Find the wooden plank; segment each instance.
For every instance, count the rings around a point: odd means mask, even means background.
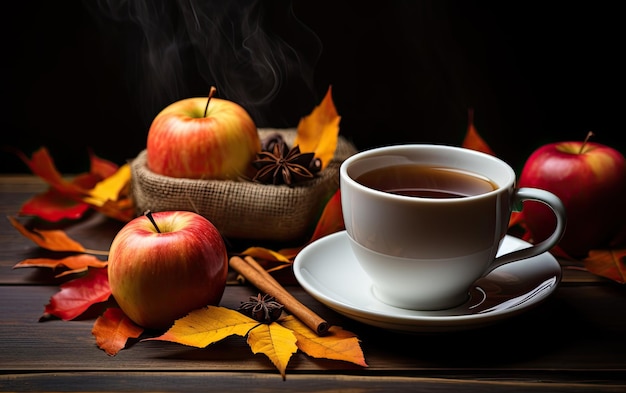
[[[350,363],[311,358],[301,353],[293,357],[288,371],[340,370],[353,373],[378,371],[391,373],[424,370],[476,370],[489,371],[497,375],[519,370],[588,371],[622,370],[626,379],[626,341],[623,334],[626,329],[626,314],[614,311],[626,309],[626,295],[621,288],[590,287],[561,287],[554,296],[541,306],[524,314],[489,327],[469,331],[429,334],[402,334],[372,327],[344,318],[318,303],[297,287],[291,289],[294,295],[333,324],[338,325],[358,335],[369,366],[366,370]],[[77,321],[59,321],[37,322],[49,297],[58,290],[54,287],[32,286],[1,286],[0,291],[0,313],[2,320],[0,327],[0,369],[7,371],[93,370],[157,370],[272,371],[273,367],[264,356],[252,354],[242,338],[237,337],[200,349],[162,342],[140,342],[110,358],[96,347],[91,331],[94,317]],[[221,305],[234,309],[255,290],[246,286],[232,286],[227,289]]]
[[[483,379],[465,376],[453,376],[444,378],[376,375],[371,376],[351,375],[316,374],[310,375],[288,374],[284,382],[279,376],[265,373],[244,373],[199,371],[189,372],[137,372],[133,371],[118,373],[95,371],[85,372],[66,372],[0,375],[0,391],[78,391],[82,392],[125,391],[193,392],[209,390],[219,392],[236,392],[249,391],[272,392],[329,392],[344,391],[377,392],[383,393],[405,391],[428,393],[436,392],[461,391],[470,393],[497,392],[543,392],[558,393],[611,392],[622,393],[626,386],[609,381],[580,382],[564,380],[534,380],[530,377],[523,380],[509,380],[505,378]]]

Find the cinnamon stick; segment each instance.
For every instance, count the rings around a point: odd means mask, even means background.
[[[310,328],[320,336],[326,334],[329,328],[329,324],[323,319],[295,298],[259,264],[254,258],[247,256],[243,259],[237,256],[230,257],[229,265],[238,272],[260,290],[272,296],[288,310]]]

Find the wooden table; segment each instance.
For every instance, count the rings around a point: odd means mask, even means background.
[[[316,359],[299,352],[290,359],[285,382],[265,355],[253,355],[242,337],[227,338],[203,350],[165,342],[140,342],[111,358],[97,347],[91,332],[95,315],[78,320],[37,322],[45,306],[63,280],[54,278],[49,269],[11,269],[16,263],[28,257],[40,256],[46,252],[19,234],[4,217],[0,222],[0,391],[226,391],[256,390],[263,391],[329,391],[336,390],[389,392],[408,390],[420,392],[444,391],[461,388],[465,391],[626,392],[626,288],[622,285],[564,266],[562,281],[556,291],[539,307],[491,326],[469,331],[426,334],[400,334],[369,326],[344,317],[314,300],[295,283],[287,286],[295,297],[332,323],[358,334],[369,368],[363,368],[346,362]],[[47,187],[34,176],[0,176],[0,210],[4,216],[15,215],[23,201]],[[120,224],[95,214],[67,232],[88,248],[107,249]],[[256,289],[245,285],[229,285],[221,305],[235,308],[248,296],[256,293]]]

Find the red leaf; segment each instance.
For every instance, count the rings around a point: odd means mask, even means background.
[[[67,282],[61,285],[61,290],[50,298],[50,302],[45,307],[45,313],[53,315],[65,320],[71,320],[79,316],[92,305],[98,303],[106,301],[110,297],[111,292],[108,280],[107,268],[95,268],[89,270],[87,275]]]
[[[98,347],[105,351],[109,356],[115,356],[120,350],[124,349],[129,338],[137,338],[143,333],[144,329],[138,326],[127,317],[120,308],[108,308],[103,315],[96,320],[92,329],[92,334],[95,336]]]
[[[47,192],[36,195],[23,204],[18,214],[30,216],[31,215],[36,216],[46,221],[55,222],[65,219],[72,220],[80,219],[89,208],[87,203],[77,201],[73,198],[69,198],[54,188],[50,188]]]

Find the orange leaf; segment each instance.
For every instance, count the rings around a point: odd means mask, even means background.
[[[309,242],[312,242],[322,237],[345,229],[342,212],[341,201],[341,193],[339,188],[329,200],[325,206],[316,226],[315,230]]]
[[[583,260],[583,262],[587,270],[592,273],[612,280],[622,284],[626,283],[626,248],[620,249],[591,250],[588,257]]]
[[[253,353],[263,353],[268,357],[279,371],[283,379],[285,380],[286,368],[292,354],[297,352],[298,348],[296,344],[297,339],[293,331],[275,322],[268,324],[261,324],[249,331],[247,341]]]
[[[121,309],[117,308],[108,308],[103,315],[97,318],[92,329],[92,334],[95,336],[98,347],[106,352],[109,356],[115,356],[120,350],[124,349],[129,338],[137,338],[143,333],[143,329],[135,324],[125,315]]]
[[[249,247],[240,254],[251,256],[257,259],[260,259],[271,262],[291,263],[290,259],[286,256],[279,252],[274,251],[263,247]]]
[[[111,218],[118,220],[122,222],[127,222],[131,220],[136,216],[134,206],[132,200],[129,198],[125,198],[117,201],[107,201],[101,206],[90,206],[95,210]]]
[[[364,367],[368,367],[361,349],[356,335],[337,326],[331,326],[327,334],[323,336],[319,336],[299,320],[290,315],[279,320],[280,324],[292,330],[297,338],[297,345],[300,350],[313,357],[347,361]]]
[[[22,159],[34,174],[38,176],[44,180],[54,188],[64,194],[73,195],[86,195],[88,191],[78,185],[64,179],[63,178],[56,168],[54,162],[47,149],[42,147],[32,155],[32,159],[28,159],[22,152],[18,152],[19,157]]]
[[[110,296],[111,292],[106,268],[95,268],[88,271],[87,275],[67,282],[61,285],[61,290],[51,297],[50,302],[45,307],[45,313],[56,316],[64,320],[71,320],[79,316],[92,305],[98,303],[106,301]]]
[[[99,259],[92,255],[82,254],[74,255],[60,259],[40,258],[27,259],[20,262],[12,268],[37,267],[45,267],[55,269],[61,267],[69,269],[55,276],[60,277],[65,275],[87,271],[89,267],[103,268],[107,266],[107,262],[99,260]]]
[[[495,156],[495,154],[487,144],[478,133],[474,126],[474,122],[473,109],[468,110],[468,127],[467,132],[462,145],[465,149],[466,148],[474,150],[489,154]]]
[[[11,223],[18,231],[41,247],[53,251],[78,252],[86,252],[85,248],[79,243],[68,237],[66,233],[60,230],[36,230],[38,229],[29,230],[12,217],[8,217]]]
[[[325,206],[311,238],[305,245],[299,247],[287,248],[279,250],[278,253],[292,261],[298,253],[307,245],[320,238],[333,233],[343,230],[345,227],[343,219],[341,204],[341,194],[339,188],[329,200]]]
[[[297,133],[293,145],[299,146],[301,153],[314,152],[316,157],[322,161],[322,170],[329,164],[333,157],[336,149],[338,139],[340,116],[338,115],[332,99],[332,90],[330,85],[326,94],[320,105],[316,106],[310,114],[300,120],[297,129]]]

